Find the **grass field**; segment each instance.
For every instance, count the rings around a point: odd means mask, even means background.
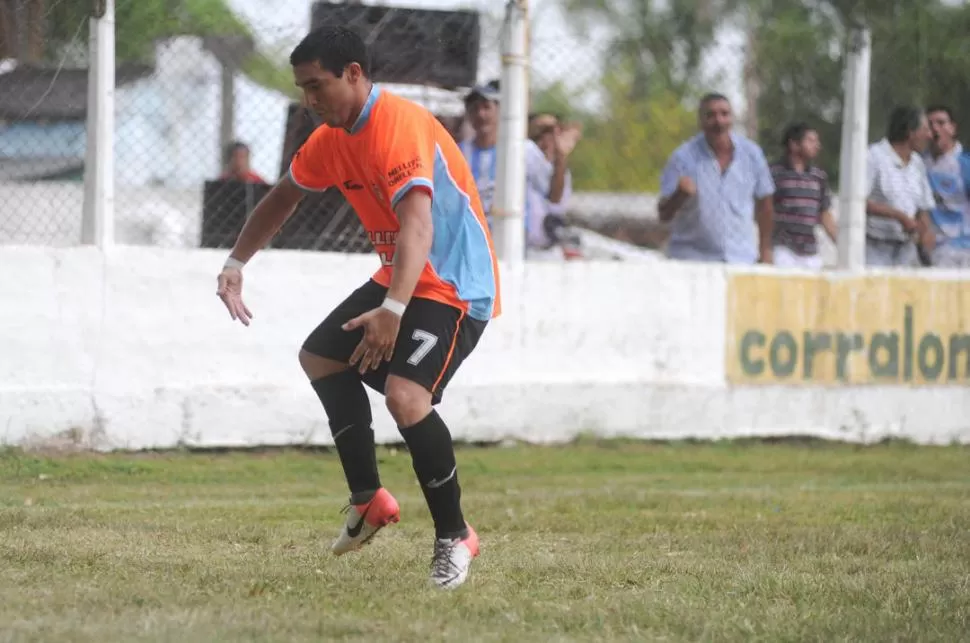
[[[564,447],[466,448],[459,451],[466,515],[482,537],[483,551],[466,586],[447,594],[428,586],[431,541],[430,520],[405,452],[381,450],[383,480],[402,503],[402,522],[386,530],[364,551],[335,560],[328,552],[346,495],[336,455],[304,452],[40,456],[0,450],[0,641],[203,641],[436,640],[947,641],[970,640],[970,449],[892,445],[864,448],[826,444],[585,444]]]

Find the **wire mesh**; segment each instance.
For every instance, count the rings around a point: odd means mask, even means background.
[[[358,28],[377,49],[373,61],[384,87],[429,106],[457,135],[468,136],[461,98],[467,85],[500,76],[499,37],[505,2],[435,4],[452,12],[438,23],[394,0],[367,4],[278,0],[272,7],[257,0],[116,0],[117,90],[115,94],[116,239],[121,243],[184,247],[225,247],[313,125],[294,88],[285,57],[312,25],[328,20]],[[802,119],[817,127],[824,146],[819,162],[837,184],[845,27],[837,9],[849,5],[842,1],[764,0],[651,3],[644,0],[605,3],[588,0],[532,0],[530,4],[531,112],[552,113],[582,124],[583,136],[569,160],[574,192],[568,209],[575,221],[615,238],[650,247],[662,246],[666,232],[655,220],[659,176],[672,151],[697,131],[696,100],[702,91],[722,91],[734,100],[737,127],[759,142],[769,157],[779,156],[778,137],[788,123]],[[69,0],[0,0],[0,243],[76,244],[80,237],[86,143],[88,18],[92,3]],[[896,2],[866,4],[873,39],[870,140],[880,139],[892,103],[947,103],[960,123],[968,120],[967,41],[959,36],[970,23],[970,10],[941,0]],[[274,247],[358,252],[370,250],[356,218],[337,193],[309,198],[273,242]],[[228,166],[245,166],[246,157],[253,175],[233,180]]]
[[[45,3],[34,0],[0,1],[0,243],[70,245],[79,240],[83,195],[81,184],[85,155],[86,70],[76,68],[78,54],[83,55],[87,21],[80,17],[63,25],[63,43],[57,50],[48,52],[41,25],[48,19],[49,11]]]
[[[287,169],[290,158],[317,124],[301,103],[287,61],[288,52],[313,27],[328,23],[344,24],[364,35],[372,47],[372,75],[387,89],[427,106],[457,135],[462,119],[464,89],[475,83],[479,54],[498,60],[496,40],[480,48],[484,33],[477,11],[433,12],[402,8],[287,1],[288,19],[282,19],[260,3],[236,3],[236,14],[219,2],[201,10],[190,2],[177,3],[186,14],[163,29],[145,22],[146,16],[164,22],[165,16],[153,16],[136,0],[118,0],[116,9],[115,174],[115,236],[117,243],[172,247],[229,247],[254,206]],[[71,39],[52,49],[65,52],[60,59],[45,53],[34,64],[12,55],[0,74],[0,243],[67,245],[79,243],[83,205],[87,102],[87,14],[80,10]],[[307,197],[270,246],[279,248],[367,253],[372,248],[353,211],[335,189]],[[46,17],[64,22],[64,0],[58,1]],[[16,0],[13,18],[24,19],[20,7],[34,0]]]

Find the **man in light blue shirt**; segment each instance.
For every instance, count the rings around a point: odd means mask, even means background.
[[[929,251],[932,265],[947,268],[970,268],[970,155],[956,138],[957,128],[950,109],[943,105],[927,108],[927,115],[932,134],[931,146],[924,156],[930,185],[934,194],[936,205],[929,213],[933,249]]]
[[[466,116],[474,131],[474,139],[460,141],[459,145],[473,173],[489,225],[492,225],[491,208],[496,180],[497,158],[497,142],[500,89],[499,81],[494,80],[486,84],[474,87],[465,97]]]
[[[773,263],[772,237],[774,184],[765,155],[756,143],[732,131],[733,117],[730,102],[721,94],[707,94],[701,101],[699,109],[701,132],[681,145],[671,156],[661,178],[660,221],[672,222],[667,254],[672,259],[740,264]],[[754,233],[755,219],[759,230],[757,242]]]

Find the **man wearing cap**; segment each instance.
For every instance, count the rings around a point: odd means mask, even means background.
[[[498,79],[475,87],[465,96],[465,107],[468,120],[474,132],[474,138],[460,142],[460,147],[470,166],[478,188],[490,227],[493,219],[490,214],[496,177],[497,159],[496,151],[498,127],[498,110],[500,91]]]

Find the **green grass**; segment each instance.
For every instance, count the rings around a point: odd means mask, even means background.
[[[430,520],[404,451],[381,450],[382,476],[402,504],[402,523],[385,530],[365,551],[335,559],[328,552],[346,495],[337,458],[331,454],[300,452],[37,456],[16,451],[0,451],[0,641],[254,641],[390,640],[943,641],[970,640],[970,449],[954,447],[728,444],[716,445],[608,443],[545,448],[463,449],[459,452],[466,515],[482,537],[483,551],[466,586],[451,594],[431,590],[426,579],[431,550]]]

